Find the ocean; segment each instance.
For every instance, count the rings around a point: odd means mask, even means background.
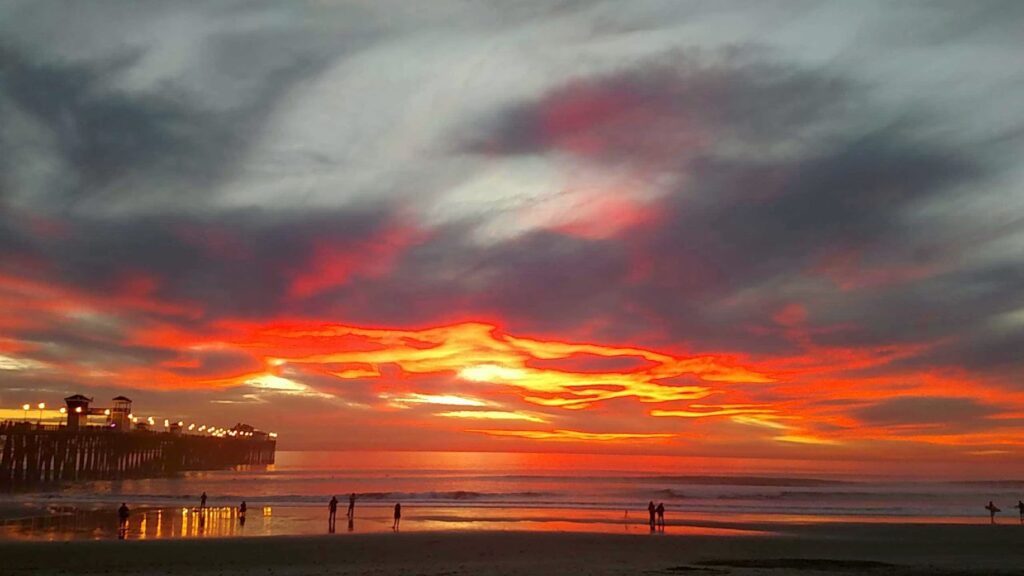
[[[350,493],[357,494],[357,525],[338,528],[358,531],[389,529],[392,506],[400,502],[403,508],[403,526],[424,529],[538,529],[618,531],[646,527],[648,502],[663,503],[672,529],[745,530],[766,523],[807,522],[988,522],[984,506],[991,499],[1004,509],[1004,518],[1017,511],[1010,508],[1024,495],[1024,480],[937,479],[893,474],[864,475],[838,466],[825,473],[785,462],[763,464],[752,474],[744,463],[658,456],[418,452],[280,452],[274,467],[188,473],[172,478],[85,482],[47,491],[0,496],[8,517],[0,534],[9,537],[108,537],[112,511],[124,501],[134,510],[135,535],[160,530],[151,537],[199,535],[199,494],[208,493],[210,510],[203,513],[202,535],[230,536],[239,533],[237,507],[244,499],[250,511],[245,528],[251,534],[315,533],[324,531],[328,498],[337,495],[342,525]]]

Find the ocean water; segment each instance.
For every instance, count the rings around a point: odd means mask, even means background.
[[[281,452],[274,467],[189,473],[173,478],[87,482],[39,492],[1,496],[9,517],[3,535],[109,535],[111,513],[123,501],[137,511],[133,533],[155,537],[199,535],[198,495],[207,491],[211,510],[203,515],[203,534],[234,536],[239,529],[236,506],[245,499],[250,510],[245,530],[257,534],[322,532],[329,497],[337,494],[342,525],[349,493],[357,493],[357,524],[352,532],[390,529],[392,505],[402,502],[404,525],[421,529],[531,529],[620,530],[646,526],[647,502],[664,503],[672,529],[745,530],[763,523],[850,521],[881,522],[987,522],[984,506],[991,499],[1004,509],[1003,518],[1016,518],[1011,506],[1024,496],[1024,480],[943,480],[884,473],[871,476],[837,466],[825,473],[783,461],[751,472],[743,462],[718,461],[711,463],[685,458],[646,456],[415,452]]]

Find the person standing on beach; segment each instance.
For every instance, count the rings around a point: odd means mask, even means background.
[[[349,497],[349,503],[347,513],[348,518],[354,519],[354,509],[356,497],[355,493],[351,493]]]
[[[128,525],[128,520],[131,512],[124,501],[118,509],[119,525],[118,537],[123,540],[126,536]]]
[[[985,508],[990,512],[990,523],[992,524],[996,523],[994,521],[995,514],[1001,510],[998,507],[997,508],[991,500]]]
[[[397,532],[399,530],[399,526],[401,518],[401,503],[396,503],[394,509],[394,517],[393,530]]]
[[[329,502],[329,532],[333,533],[335,529],[336,518],[336,514],[338,503],[336,496],[332,496],[331,500]]]
[[[201,494],[200,501],[200,509],[205,509],[208,497],[205,491]]]
[[[1024,501],[1019,500],[1017,505],[1014,507],[1019,510],[1020,514],[1020,521],[1023,526],[1024,524]]]
[[[655,529],[656,523],[655,517],[656,513],[656,508],[653,502],[654,501],[650,501],[648,506],[649,518],[649,525],[652,531],[656,530]]]
[[[656,508],[657,520],[658,525],[661,530],[664,531],[665,523],[665,517],[664,519],[665,509],[663,503],[659,503]]]

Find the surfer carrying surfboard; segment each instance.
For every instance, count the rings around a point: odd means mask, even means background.
[[[994,504],[991,500],[985,508],[987,510],[990,512],[990,522],[994,525],[994,518],[996,513],[1001,511]]]

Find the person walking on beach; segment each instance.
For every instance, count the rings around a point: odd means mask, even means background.
[[[401,518],[401,503],[396,503],[394,509],[394,517],[393,530],[397,532],[399,530],[399,526]]]
[[[349,501],[347,513],[348,518],[353,519],[354,517],[354,509],[356,497],[355,493],[351,493],[349,497]]]
[[[990,523],[994,525],[994,518],[996,513],[1002,511],[998,507],[997,508],[991,500],[985,508],[990,512]]]
[[[665,524],[665,517],[664,519],[665,509],[663,503],[659,503],[656,508],[657,522],[660,529],[664,532]]]
[[[205,491],[201,494],[200,501],[200,509],[205,509],[206,507],[208,497],[207,496],[206,492]]]
[[[336,496],[332,496],[331,500],[329,502],[329,532],[333,533],[335,531],[336,515],[338,503]]]
[[[118,510],[119,523],[118,538],[123,540],[126,536],[128,525],[128,520],[130,515],[130,511],[125,502],[123,502]]]
[[[242,501],[239,507],[239,522],[241,526],[244,526],[246,520],[247,506],[246,502]]]
[[[1024,501],[1019,500],[1017,505],[1014,507],[1019,510],[1020,514],[1020,521],[1023,526],[1024,524]]]
[[[652,532],[655,530],[656,524],[655,516],[656,514],[656,508],[653,502],[654,501],[650,501],[648,506],[649,518],[649,525]]]

